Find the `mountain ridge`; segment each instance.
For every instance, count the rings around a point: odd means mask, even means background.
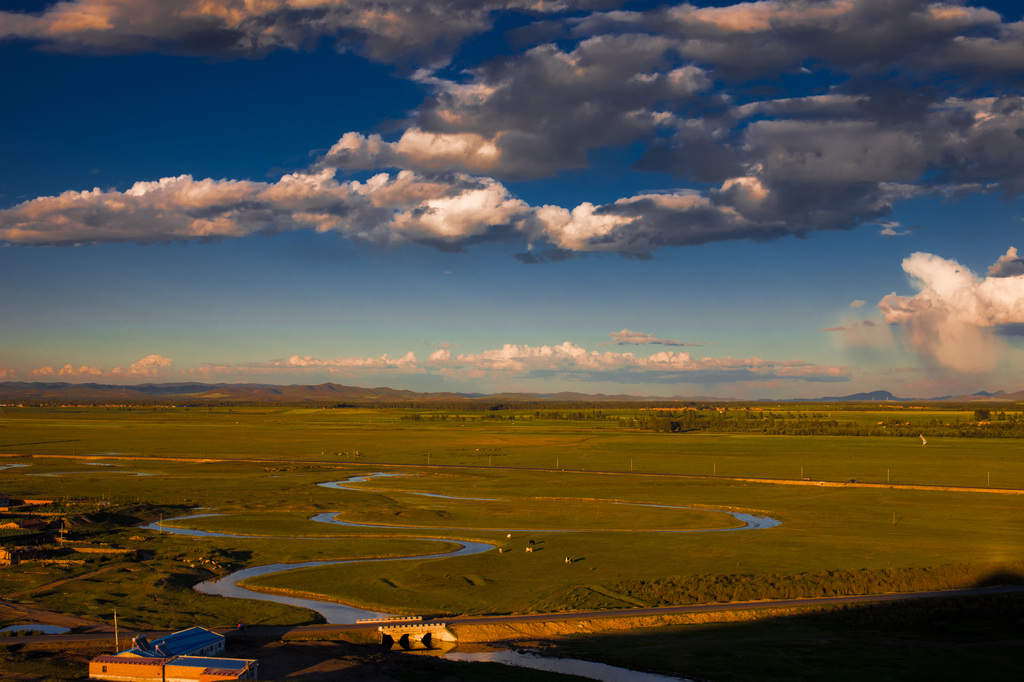
[[[0,401],[30,401],[35,402],[68,401],[139,403],[172,399],[194,402],[326,403],[448,402],[457,401],[490,402],[544,402],[561,403],[584,402],[834,402],[1008,402],[1024,400],[1024,390],[1012,393],[980,391],[973,394],[924,398],[897,397],[885,390],[816,398],[746,400],[706,396],[640,396],[625,394],[589,394],[567,391],[552,393],[503,392],[491,394],[451,392],[423,392],[385,387],[366,388],[329,382],[315,385],[289,384],[172,382],[129,385],[94,383],[42,382],[0,382]]]

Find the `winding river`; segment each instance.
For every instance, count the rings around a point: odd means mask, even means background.
[[[417,560],[463,556],[485,552],[494,548],[493,544],[432,537],[428,534],[414,539],[460,544],[459,549],[436,554],[397,558],[321,561],[287,564],[271,564],[244,569],[220,578],[199,583],[194,589],[204,594],[228,597],[271,601],[313,610],[321,614],[329,624],[352,623],[360,619],[382,618],[391,615],[326,601],[296,598],[257,592],[242,587],[237,583],[252,577],[309,567],[358,562],[380,562]],[[381,528],[420,531],[446,531],[575,532],[607,533],[612,532],[638,532],[633,530],[611,530],[583,531],[575,529],[553,529],[461,528],[418,526],[401,527],[340,521],[334,518],[335,513],[327,512],[311,517],[313,521],[354,527]],[[779,520],[735,512],[721,511],[742,522],[744,526],[731,528],[646,531],[654,533],[674,533],[719,532],[766,529],[779,525]],[[248,536],[171,527],[163,523],[148,524],[147,529],[199,537],[226,537],[243,538]],[[317,484],[323,487],[366,491],[366,488],[351,488],[345,484],[364,482],[377,478],[397,476],[402,474],[379,473],[353,477],[340,481]],[[497,499],[471,498],[458,498],[434,494],[405,491],[410,494],[451,499],[493,501]],[[694,508],[663,505],[636,505],[658,507],[668,509],[690,509]],[[171,520],[178,521],[212,515],[198,514]]]

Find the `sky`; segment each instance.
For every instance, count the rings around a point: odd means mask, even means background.
[[[815,398],[878,390],[919,398],[1024,388],[1024,5],[1009,1],[827,0],[680,3],[540,0],[68,0],[0,4],[0,381],[136,384],[174,382],[320,384],[484,393],[514,391],[753,399]]]

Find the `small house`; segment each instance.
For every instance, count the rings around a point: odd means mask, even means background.
[[[250,659],[234,659],[216,657],[224,650],[225,636],[200,627],[195,627],[158,638],[150,642],[143,633],[132,638],[132,647],[115,655],[102,655],[91,660],[89,666],[90,679],[118,682],[133,680],[160,682],[216,682],[232,680],[258,679],[258,661]]]
[[[92,659],[89,664],[89,679],[117,682],[165,682],[171,680],[178,682],[215,682],[238,680],[258,679],[258,661],[249,659],[233,659],[183,656],[142,658],[119,655],[103,655]]]
[[[225,647],[225,636],[197,626],[162,637],[149,642],[145,636],[140,634],[132,640],[132,648],[119,653],[118,656],[153,658],[179,656],[215,656],[223,652]]]

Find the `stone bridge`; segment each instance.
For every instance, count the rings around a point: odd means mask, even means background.
[[[378,630],[381,634],[381,644],[390,648],[398,647],[405,650],[436,648],[442,642],[457,642],[457,636],[447,628],[447,624],[443,622],[431,622],[429,623],[411,623],[379,626]]]

